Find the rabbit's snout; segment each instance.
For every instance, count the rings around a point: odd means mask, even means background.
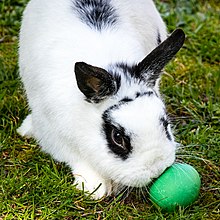
[[[151,182],[154,179],[158,177],[169,167],[174,163],[175,159],[175,154],[170,154],[170,155],[163,156],[165,155],[159,155],[153,159],[145,162],[144,166],[145,166],[141,175],[142,176],[137,177],[134,180],[134,187],[141,187],[145,186]]]
[[[145,165],[147,170],[152,170],[152,175],[155,175],[151,178],[155,178],[159,176],[165,169],[173,164],[175,160],[175,150],[173,149],[158,149],[156,150],[152,150],[152,152],[148,153],[150,152],[145,153],[148,155],[148,159],[146,159],[146,163]]]

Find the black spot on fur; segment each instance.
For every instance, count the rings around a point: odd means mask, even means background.
[[[122,63],[117,63],[116,66],[121,69],[124,71],[122,72],[129,73],[133,76],[135,75],[136,69],[136,65],[129,65],[126,63],[120,62]]]
[[[166,135],[169,140],[172,141],[172,138],[168,130],[168,126],[169,124],[168,120],[163,117],[160,119],[160,121],[163,126],[165,130]]]
[[[133,101],[133,99],[128,97],[123,98],[120,102],[125,103],[125,102],[129,102]]]
[[[138,92],[136,94],[136,98],[144,96],[146,96],[146,95],[150,97],[151,96],[156,95],[157,97],[157,94],[155,92],[151,91],[147,91],[142,93]]]
[[[74,7],[73,7],[78,13],[80,19],[91,28],[94,28],[100,31],[110,26],[114,26],[117,22],[118,18],[116,11],[116,9],[111,6],[111,1],[109,0],[74,0],[73,3],[74,3]]]
[[[141,93],[139,92],[136,93],[136,98],[140,97],[141,95]]]
[[[112,123],[112,121],[110,115],[111,111],[115,110],[113,109],[120,107],[118,106],[113,106],[111,107],[105,111],[102,117],[103,121],[103,127],[104,133],[106,137],[107,143],[108,141],[108,146],[112,153],[113,152],[118,158],[119,156],[122,160],[126,160],[131,152],[132,152],[133,147],[131,145],[129,136],[125,134],[125,129],[119,125],[115,123]],[[123,148],[115,144],[112,138],[112,134],[113,130],[119,134],[120,134],[121,138],[122,136],[125,144],[125,147]]]
[[[115,76],[114,74],[114,79],[116,83],[117,88],[117,92],[118,91],[121,85],[121,77],[120,76],[116,74]]]
[[[161,36],[158,30],[157,39],[157,44],[159,45],[161,42]]]
[[[154,92],[152,91],[146,91],[148,92],[144,92],[144,95],[150,96],[154,95]]]
[[[126,63],[120,62],[122,63],[117,63],[116,66],[118,68],[124,73],[125,77],[127,77],[129,80],[132,76],[132,78],[140,79],[137,76],[137,65],[133,64],[135,65],[129,65]]]
[[[145,83],[145,79],[142,74],[137,64],[130,65],[126,63],[120,62],[115,64],[116,68],[117,69],[121,72],[122,72],[125,77],[126,77],[127,81],[131,81],[135,80],[136,82],[140,81],[138,82],[144,81]],[[113,74],[115,74],[114,72]],[[110,73],[110,70],[109,71]]]
[[[130,65],[126,63],[120,62],[121,63],[112,64],[108,70],[112,75],[123,75],[123,78],[125,78],[127,82],[131,84],[133,81],[140,82],[141,80],[138,75],[137,70],[137,66],[136,64],[132,65]]]

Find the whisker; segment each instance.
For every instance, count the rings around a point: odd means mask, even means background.
[[[192,155],[177,155],[177,157],[184,158],[189,158],[196,159],[202,161],[207,164],[210,163],[212,163],[210,160],[202,158],[203,157],[200,157]]]
[[[178,143],[177,150],[177,151],[180,150],[187,148],[196,147],[199,145],[195,144],[183,145]]]
[[[138,198],[141,198],[141,194],[139,186],[138,189],[136,186],[135,191],[137,196],[138,194]]]
[[[149,189],[148,191],[147,186],[143,186],[145,187],[141,187],[140,190],[140,191],[142,195],[142,200],[143,198],[144,202],[147,202],[149,200],[147,198],[149,197],[147,196],[149,193]]]
[[[176,155],[177,157],[183,155],[191,156],[194,157],[198,157],[203,158],[205,155],[203,153],[192,151],[182,151],[184,152],[180,152],[176,153]]]
[[[199,154],[204,154],[204,153],[200,151],[190,150],[183,148],[181,150],[180,148],[177,152],[177,153],[181,152],[185,152]]]
[[[129,196],[132,190],[132,188],[127,186],[123,186],[123,188],[121,185],[121,189],[117,191],[117,192],[116,196],[120,196],[120,197],[119,201],[124,200]]]
[[[185,163],[184,162],[182,159],[178,158],[176,158],[175,162],[181,163]]]

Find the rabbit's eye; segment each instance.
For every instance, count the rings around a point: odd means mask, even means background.
[[[113,127],[111,134],[111,138],[114,144],[126,150],[127,150],[126,146],[126,142],[122,134],[115,129]]]
[[[130,140],[130,136],[125,133],[125,129],[119,125],[117,127],[111,124],[110,124],[108,120],[107,119],[103,126],[107,141],[109,149],[117,156],[121,158],[122,160],[126,160],[131,152],[132,150],[132,148]]]

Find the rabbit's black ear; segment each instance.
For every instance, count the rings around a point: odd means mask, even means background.
[[[109,96],[117,92],[117,85],[114,79],[114,77],[105,70],[101,68],[90,65],[83,62],[77,62],[75,65],[75,71],[76,79],[78,87],[82,93],[86,96],[86,100],[90,102],[94,102],[97,103]]]
[[[180,49],[183,45],[185,39],[185,35],[183,31],[180,29],[176,29],[170,36],[157,47],[140,62],[137,67],[137,71],[138,77],[139,77],[143,78],[146,82],[148,86],[154,87],[156,83],[157,79],[159,79],[162,70],[165,66],[175,55]]]

